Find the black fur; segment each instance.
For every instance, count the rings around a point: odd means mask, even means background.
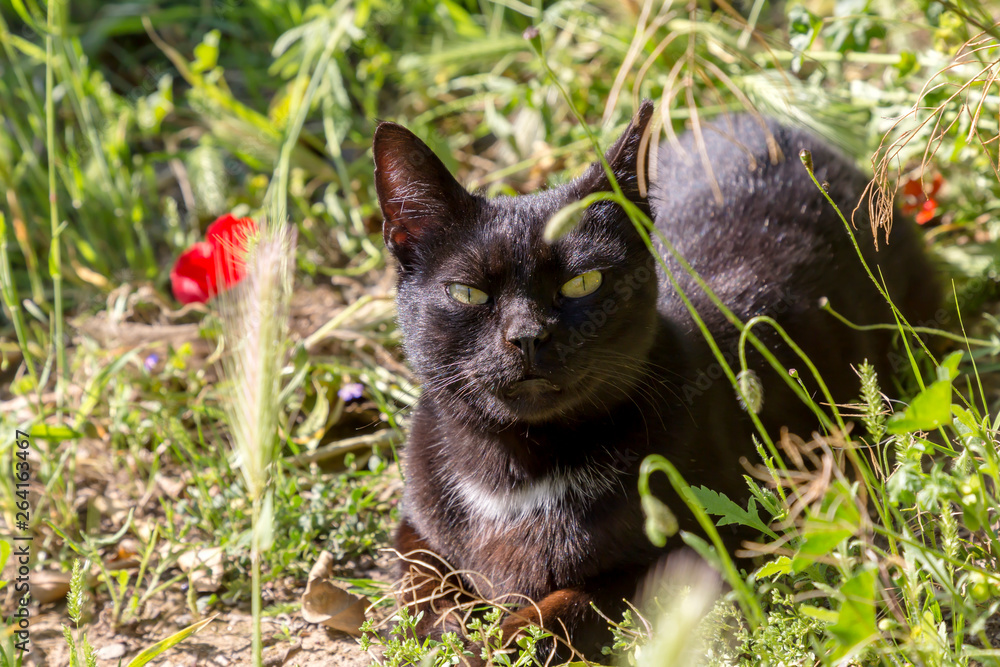
[[[615,619],[649,565],[663,554],[646,539],[635,479],[644,456],[663,453],[693,485],[707,485],[742,503],[748,496],[739,457],[754,458],[750,422],[684,306],[620,207],[606,202],[590,207],[576,230],[550,246],[541,237],[547,220],[567,203],[610,186],[600,164],[564,187],[527,196],[487,199],[464,191],[425,145],[401,126],[382,122],[375,134],[376,183],[385,219],[385,241],[399,262],[398,305],[406,355],[423,385],[404,456],[406,483],[398,550],[424,549],[440,555],[451,567],[480,573],[465,582],[487,597],[526,595],[540,604],[504,622],[508,635],[529,619],[557,632],[565,623],[575,644],[593,659],[607,637],[590,601]],[[640,197],[636,173],[640,139],[653,110],[647,102],[606,157],[623,188],[742,321],[763,313],[776,318],[815,361],[838,401],[852,401],[860,391],[850,365],[867,358],[887,372],[888,335],[851,331],[817,309],[820,296],[857,323],[892,322],[890,312],[863,271],[841,222],[806,175],[797,153],[811,149],[816,170],[843,211],[852,211],[867,181],[843,156],[804,132],[741,115],[704,130],[705,149],[724,201],[718,203],[692,136],[682,135],[680,148],[663,147],[648,202]],[[879,263],[894,298],[910,319],[930,318],[939,296],[914,229],[898,220],[889,245],[875,255],[867,220],[859,216],[857,236],[870,261]],[[806,436],[817,420],[755,352],[749,356],[764,385],[763,421],[773,434],[784,425]],[[736,331],[670,257],[666,261],[729,358],[735,361]],[[577,300],[559,296],[559,287],[575,275],[601,269],[605,281],[595,293]],[[448,283],[472,285],[491,295],[486,305],[464,305],[448,297]],[[755,330],[786,365],[805,369],[769,329]],[[677,498],[660,489],[686,529],[697,529]],[[441,611],[425,604],[424,631],[433,635]],[[547,503],[530,501],[557,487],[566,493]],[[768,137],[782,157],[773,162]]]

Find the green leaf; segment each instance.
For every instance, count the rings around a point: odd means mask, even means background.
[[[26,299],[22,301],[22,307],[34,318],[39,322],[48,327],[48,317],[37,304],[30,299]]]
[[[889,420],[887,424],[887,431],[891,434],[911,433],[918,431],[929,431],[949,423],[951,419],[951,406],[952,386],[950,380],[938,380],[917,395],[903,413],[896,413]]]
[[[956,423],[966,427],[967,431],[961,431],[961,434],[974,433],[979,436],[982,430],[982,426],[977,420],[974,414],[969,410],[958,405],[952,405],[951,410]]]
[[[799,572],[821,558],[828,555],[843,541],[847,539],[853,534],[852,530],[835,523],[813,521],[806,523],[803,529],[804,539],[793,559],[791,566],[793,571]]]
[[[19,36],[8,33],[6,37],[11,45],[27,57],[33,60],[37,63],[45,63],[45,53],[44,49],[33,43]]]
[[[194,59],[191,65],[192,72],[201,73],[214,69],[218,61],[220,37],[220,30],[210,30],[204,37],[201,43],[194,48]]]
[[[312,367],[310,364],[311,359],[308,352],[302,343],[298,343],[292,355],[295,371],[291,379],[286,383],[276,401],[281,405],[285,405],[289,398],[299,387],[303,385],[306,377]]]
[[[704,508],[707,513],[713,515],[721,517],[716,523],[717,526],[734,525],[741,525],[751,527],[774,538],[778,537],[760,518],[756,508],[756,502],[752,497],[749,503],[748,509],[744,509],[724,495],[703,486],[698,488],[692,487],[692,492]]]
[[[217,618],[218,614],[188,626],[174,634],[154,644],[143,651],[129,662],[126,667],[141,667],[182,641],[188,637],[196,633],[208,624]]]
[[[20,18],[33,30],[41,35],[46,33],[44,25],[45,21],[44,16],[35,17],[30,13],[28,9],[24,4],[22,0],[11,0],[11,5]]]
[[[784,511],[777,496],[772,491],[763,489],[758,482],[748,475],[743,476],[754,498],[756,498],[761,507],[770,514],[772,518],[780,518],[784,516]],[[771,460],[764,463],[770,467],[773,467]]]
[[[112,536],[92,539],[90,543],[98,547],[103,547],[118,543],[124,536],[131,527],[133,521],[135,508],[133,507],[129,509],[124,525]]]
[[[833,511],[833,522],[843,528],[853,526],[860,525],[861,521],[861,517],[860,512],[856,504],[851,500],[852,496],[851,489],[844,482],[836,482],[833,486],[834,490],[838,492],[838,497],[831,504]]]
[[[901,79],[915,72],[919,69],[919,64],[916,55],[913,51],[905,50],[899,53],[900,60],[895,66]]]
[[[268,551],[273,544],[274,536],[274,514],[273,489],[269,489],[264,496],[261,502],[261,507],[259,517],[253,524],[251,530],[252,547],[260,553]]]
[[[868,569],[860,572],[849,579],[841,586],[840,591],[844,598],[839,611],[836,623],[828,628],[836,643],[831,658],[836,661],[868,643],[877,635],[875,588],[876,580],[874,570]]]
[[[482,39],[485,37],[483,28],[470,16],[469,12],[457,3],[450,0],[439,0],[438,6],[446,10],[454,24],[457,32],[460,36],[471,39]]]
[[[802,604],[797,609],[802,615],[828,623],[834,623],[838,618],[838,614],[836,611],[824,608]]]
[[[947,356],[937,369],[937,379],[940,381],[951,381],[958,377],[959,372],[958,367],[964,355],[963,350],[956,350]]]
[[[683,542],[699,556],[712,568],[721,572],[724,570],[720,557],[713,545],[697,534],[685,531],[681,531],[680,536]]]
[[[792,571],[791,564],[791,560],[786,556],[781,556],[767,563],[762,567],[753,575],[755,580],[759,581],[763,578],[781,574],[787,574]]]
[[[295,443],[304,445],[310,450],[314,449],[326,431],[326,426],[330,416],[331,407],[327,391],[319,378],[313,377],[312,383],[315,390],[315,405],[295,432]]]
[[[795,5],[788,9],[788,18],[789,44],[794,54],[791,65],[792,71],[796,73],[800,70],[804,53],[810,49],[823,25],[822,20],[802,5]]]
[[[29,430],[29,435],[33,438],[37,438],[52,441],[57,441],[74,440],[83,437],[83,434],[65,425],[51,425],[42,423],[33,425]]]

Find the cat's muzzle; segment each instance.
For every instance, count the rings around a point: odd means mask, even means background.
[[[514,383],[505,390],[506,394],[511,397],[520,397],[532,395],[540,395],[548,393],[553,393],[561,391],[561,387],[544,378],[536,377],[530,377]]]

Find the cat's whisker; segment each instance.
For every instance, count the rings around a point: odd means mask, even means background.
[[[640,417],[643,421],[643,427],[646,438],[648,440],[650,436],[649,427],[646,417],[646,412],[631,393],[626,389],[617,387],[613,382],[609,382],[608,384],[621,392],[623,396],[635,406]]]
[[[611,349],[603,349],[599,351],[605,356],[614,357],[623,361],[631,361],[646,367],[660,371],[668,375],[673,376],[680,380],[686,380],[685,376],[675,369],[654,362],[648,359],[640,359],[626,353]]]

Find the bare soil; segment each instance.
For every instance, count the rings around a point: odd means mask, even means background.
[[[365,667],[372,662],[354,637],[304,622],[296,613],[264,619],[265,664],[269,667],[318,667],[322,666]],[[228,610],[219,614],[214,621],[198,633],[169,650],[149,664],[163,667],[232,666],[251,664],[251,616],[244,610]],[[173,615],[166,612],[186,609],[180,594],[168,594],[161,608],[166,618],[144,621],[132,628],[114,629],[104,616],[83,628],[89,641],[98,651],[98,665],[112,665],[125,664],[150,645],[180,629],[194,620],[189,613]],[[25,664],[34,667],[62,667],[70,664],[68,650],[60,625],[67,622],[65,604],[33,617],[30,626],[32,650]]]

